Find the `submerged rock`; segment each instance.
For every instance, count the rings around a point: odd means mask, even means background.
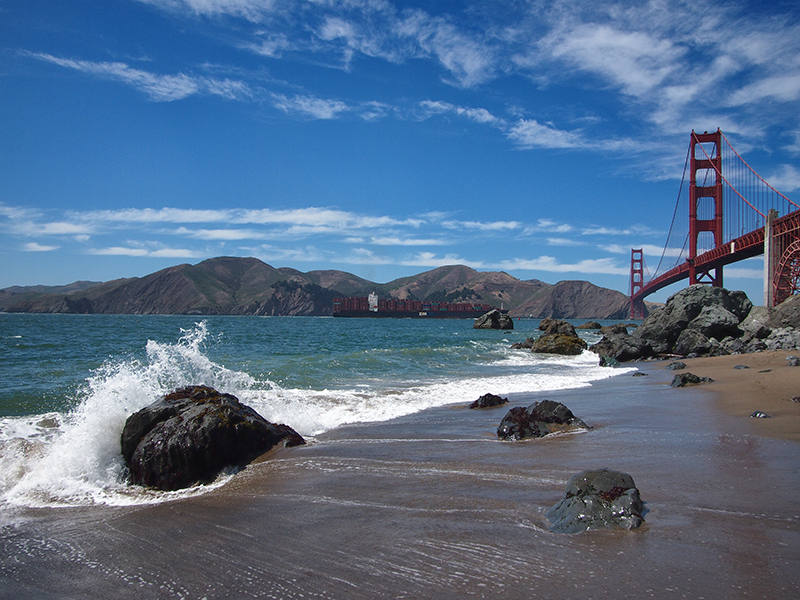
[[[558,402],[550,400],[543,400],[527,407],[513,407],[503,418],[497,430],[498,437],[507,440],[517,440],[530,437],[543,437],[549,434],[590,428],[582,420],[578,418],[564,405]]]
[[[643,503],[632,477],[628,474],[607,469],[587,470],[572,476],[567,484],[564,498],[547,512],[547,517],[551,523],[551,530],[558,533],[577,533],[590,529],[634,529],[639,527],[643,521]]]
[[[469,405],[469,409],[475,409],[495,407],[508,403],[508,398],[503,398],[494,394],[488,393],[483,395],[475,401]]]
[[[514,329],[513,320],[508,314],[503,313],[496,309],[494,309],[477,318],[473,324],[473,328],[478,329],[496,329],[507,330]]]
[[[189,386],[167,395],[129,417],[125,424],[121,439],[122,455],[129,469],[131,483],[164,490],[173,490],[211,481],[226,468],[244,466],[281,442],[286,446],[304,445],[304,439],[289,426],[270,423],[251,408],[240,403],[236,396],[221,393],[207,386]]]

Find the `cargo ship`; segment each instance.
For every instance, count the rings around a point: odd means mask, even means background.
[[[407,318],[476,318],[496,308],[492,305],[468,302],[450,303],[412,300],[380,299],[374,291],[366,297],[335,298],[333,302],[333,317]]]

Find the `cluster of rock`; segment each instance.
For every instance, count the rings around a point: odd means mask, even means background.
[[[777,308],[755,307],[743,292],[697,284],[688,287],[671,296],[665,305],[652,311],[631,335],[623,325],[600,329],[604,337],[589,349],[604,357],[611,357],[620,362],[667,355],[677,355],[691,357],[753,352],[770,349],[795,349],[800,347],[800,296],[792,296]]]
[[[579,355],[588,347],[587,343],[579,337],[574,326],[566,321],[550,318],[541,319],[539,328],[543,333],[537,338],[527,338],[523,343],[516,343],[512,345],[512,349],[529,349],[533,352],[538,353],[560,354],[565,355]]]
[[[225,469],[242,467],[280,443],[286,446],[304,445],[305,440],[289,426],[270,423],[250,407],[244,405],[233,395],[221,393],[207,386],[191,386],[176,390],[130,416],[125,423],[121,439],[121,451],[129,472],[129,478],[132,483],[162,490],[174,490],[212,481]]]

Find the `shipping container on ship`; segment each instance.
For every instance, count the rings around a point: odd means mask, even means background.
[[[366,297],[335,298],[333,304],[333,317],[406,318],[476,318],[496,308],[488,304],[467,302],[452,303],[423,301],[406,299],[379,299],[377,293],[373,292]]]

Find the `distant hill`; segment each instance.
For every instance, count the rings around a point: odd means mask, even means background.
[[[522,281],[504,272],[479,272],[462,265],[446,266],[380,285],[343,271],[331,270],[304,272],[289,268],[275,268],[255,258],[220,257],[203,261],[195,265],[181,264],[138,278],[120,279],[102,283],[80,282],[64,286],[16,286],[0,290],[0,312],[129,314],[264,315],[332,315],[333,298],[343,296],[365,296],[373,290],[383,297],[455,302],[462,301],[479,301],[508,309],[511,316],[602,319],[628,319],[630,308],[628,297],[617,291],[601,288],[584,281],[564,281],[554,285],[535,280]]]

